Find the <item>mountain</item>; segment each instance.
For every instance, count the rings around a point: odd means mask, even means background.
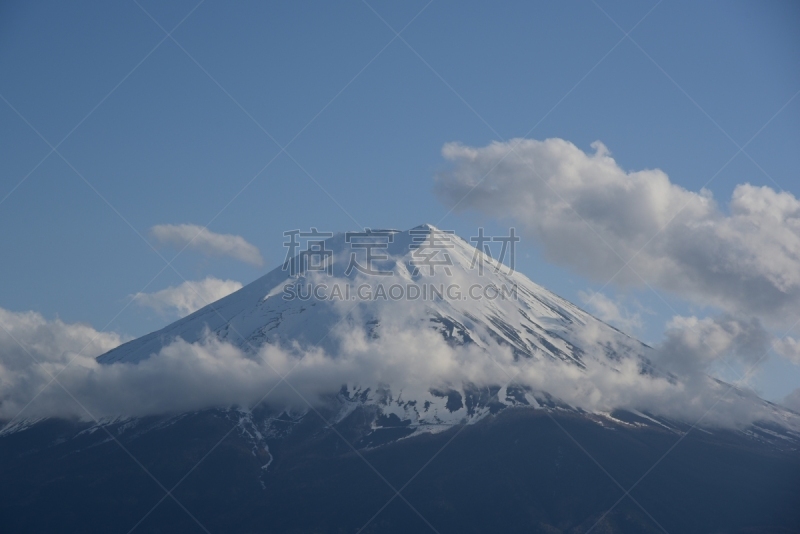
[[[352,402],[379,405],[382,416],[395,417],[419,433],[466,420],[474,421],[508,406],[580,409],[607,416],[615,407],[640,408],[635,402],[653,406],[663,402],[665,397],[631,400],[620,394],[634,382],[644,389],[674,389],[674,396],[689,396],[679,378],[653,364],[657,351],[596,318],[476,248],[462,238],[426,224],[407,231],[377,230],[310,239],[306,245],[319,250],[314,257],[302,250],[274,270],[236,292],[156,332],[121,345],[97,359],[104,364],[141,362],[175,342],[199,343],[211,336],[252,355],[267,346],[300,347],[301,352],[320,348],[335,361],[352,352],[351,333],[355,331],[374,344],[376,354],[404,334],[414,338],[436,331],[438,341],[454,349],[459,366],[479,368],[477,373],[435,372],[400,383],[397,369],[389,380],[357,373],[327,387],[345,400],[343,414],[352,408]],[[761,400],[749,392],[735,388],[728,396],[759,412],[753,419],[781,425],[800,435],[800,420],[791,412]],[[649,424],[667,424],[656,415],[638,415]],[[315,269],[306,269],[305,264],[324,258]],[[407,350],[403,360],[411,364],[414,350]],[[370,356],[369,366],[388,356]],[[608,382],[605,391],[594,386],[600,382]],[[424,346],[433,359],[434,345]],[[721,392],[729,386],[718,383]]]
[[[488,532],[799,532],[800,524],[800,416],[741,389],[705,378],[679,376],[660,368],[656,350],[606,324],[452,234],[424,224],[408,231],[380,230],[328,236],[289,234],[290,239],[304,237],[283,265],[236,292],[156,332],[124,344],[98,357],[101,364],[123,368],[153,361],[176,344],[201,345],[211,339],[250,361],[269,366],[277,378],[246,406],[218,406],[135,417],[121,416],[92,422],[51,419],[19,422],[0,433],[0,524],[15,532],[149,531],[310,532]],[[743,424],[731,425],[716,414],[734,412],[748,416]],[[510,262],[513,234],[501,238]]]
[[[426,224],[407,231],[374,230],[368,236],[339,234],[324,241],[324,249],[330,252],[331,273],[301,269],[295,273],[281,266],[236,292],[156,332],[129,342],[97,358],[101,363],[138,363],[179,339],[194,344],[211,335],[253,354],[266,344],[278,345],[294,343],[321,348],[333,355],[343,352],[338,330],[360,328],[373,340],[384,335],[387,323],[397,323],[398,314],[407,319],[401,327],[406,330],[433,329],[451,346],[473,346],[479,349],[469,357],[488,359],[499,346],[511,351],[515,359],[558,362],[581,370],[589,359],[615,370],[621,360],[635,359],[642,372],[663,375],[649,361],[650,348],[606,324],[472,247],[467,241]],[[516,385],[491,384],[489,394],[473,391],[471,384],[430,384],[424,386],[421,398],[406,399],[405,410],[396,410],[395,404],[382,407],[412,425],[455,422],[480,417],[501,405],[530,404],[547,407],[554,402],[546,392],[525,392]],[[351,389],[343,395],[374,402],[391,390],[392,384],[345,384]],[[364,243],[386,246],[374,249],[372,255],[386,257],[370,263],[370,268],[383,275],[365,274],[354,268],[347,272],[352,253],[361,266],[367,265]],[[329,297],[337,286],[343,298],[303,298],[310,290],[326,283]],[[393,301],[389,295],[393,286],[402,288],[402,298]],[[443,248],[433,253],[424,248],[432,240]],[[298,265],[304,260],[301,251],[287,263]],[[592,331],[597,339],[589,343],[580,335]],[[407,408],[427,403],[431,406],[426,412]],[[406,297],[415,287],[420,296],[413,301]],[[288,283],[296,289],[283,291]],[[359,296],[358,287],[368,286]]]

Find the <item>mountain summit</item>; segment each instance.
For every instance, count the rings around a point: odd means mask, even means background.
[[[384,321],[395,312],[427,319],[423,326],[439,330],[452,343],[499,344],[512,350],[517,357],[558,360],[581,367],[583,359],[596,354],[576,334],[583,329],[600,330],[624,355],[639,358],[646,367],[649,348],[599,320],[505,265],[456,235],[425,224],[404,232],[395,230],[370,230],[336,235],[308,244],[309,248],[287,258],[285,263],[243,288],[155,332],[122,345],[97,358],[102,363],[141,361],[178,338],[193,344],[210,334],[251,352],[267,343],[298,342],[312,345],[321,342],[328,350],[338,350],[329,334],[344,315],[364,318],[362,326],[376,333]]]

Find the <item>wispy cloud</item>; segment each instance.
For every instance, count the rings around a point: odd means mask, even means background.
[[[800,341],[788,336],[787,336],[775,342],[774,347],[776,352],[790,361],[797,365],[800,365]]]
[[[582,291],[578,293],[581,299],[588,307],[590,312],[602,321],[615,326],[629,333],[637,331],[641,329],[643,324],[640,312],[631,312],[619,302],[611,299],[603,293],[592,291]]]
[[[199,281],[187,281],[175,287],[171,287],[152,293],[138,293],[132,296],[138,304],[149,307],[160,312],[175,313],[182,317],[187,315],[242,288],[242,283],[232,280],[223,280],[212,277],[208,277]]]
[[[159,242],[180,248],[187,247],[211,256],[227,256],[252,265],[263,266],[263,259],[258,248],[247,241],[241,236],[230,234],[221,234],[212,232],[201,226],[190,224],[183,224],[175,225],[166,224],[153,226],[150,230],[151,235]]]

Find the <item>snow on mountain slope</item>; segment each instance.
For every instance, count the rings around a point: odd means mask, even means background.
[[[449,235],[451,248],[442,250],[451,260],[449,265],[436,265],[432,276],[427,266],[421,266],[418,273],[412,275],[415,260],[413,245],[425,236],[421,233],[442,232],[429,225],[423,225],[406,232],[391,231],[392,241],[385,252],[387,259],[373,262],[379,271],[392,272],[391,276],[363,276],[354,269],[345,275],[351,253],[361,252],[346,243],[343,233],[325,241],[326,249],[333,253],[332,276],[314,272],[302,272],[296,277],[279,267],[236,292],[162,329],[122,345],[98,358],[101,363],[141,361],[179,337],[190,343],[200,340],[208,331],[246,350],[254,350],[266,343],[293,341],[314,344],[321,340],[325,348],[333,348],[329,332],[342,317],[342,311],[365,318],[364,326],[378,333],[382,317],[409,306],[425,311],[430,327],[439,330],[445,338],[455,343],[473,342],[484,347],[490,339],[507,346],[519,357],[555,359],[581,366],[587,350],[575,333],[588,327],[602,330],[615,343],[605,351],[610,360],[626,356],[646,357],[648,347],[600,321],[572,304],[481,253],[458,236]],[[298,297],[288,301],[282,288],[289,283],[298,286],[327,283],[326,299],[304,299],[307,286],[297,288]],[[388,294],[390,286],[396,284],[405,292],[409,284],[426,289],[428,294],[413,300],[403,297],[401,306]],[[351,286],[350,300],[329,295],[334,284]],[[503,298],[490,289],[483,293],[487,286],[518,293]],[[473,260],[476,255],[485,263],[482,276]],[[376,283],[384,287],[387,296],[377,294]],[[358,294],[356,290],[361,283],[372,286]],[[435,290],[442,289],[444,299]]]

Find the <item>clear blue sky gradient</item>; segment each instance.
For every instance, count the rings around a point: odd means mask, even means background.
[[[607,15],[593,2],[430,2],[401,2],[369,1],[385,23],[364,2],[225,2],[206,0],[173,32],[178,47],[135,2],[4,2],[0,7],[0,95],[0,141],[0,203],[1,307],[16,311],[31,310],[103,328],[142,289],[150,292],[211,275],[248,283],[284,260],[283,231],[294,228],[342,231],[362,226],[407,229],[426,221],[469,237],[480,223],[492,229],[493,222],[448,212],[432,193],[434,175],[447,167],[439,151],[450,140],[475,145],[526,135],[538,139],[561,136],[587,151],[591,142],[601,139],[624,169],[662,168],[676,184],[697,191],[800,90],[800,4],[793,2],[662,2],[630,33],[642,49],[623,36],[655,6],[654,2],[598,2]],[[800,194],[800,97],[786,106],[746,148],[754,162],[741,153],[707,185],[724,207],[735,185],[747,182]],[[185,250],[174,262],[177,275],[164,262],[142,239],[153,224],[209,224],[211,231],[238,234],[260,248],[267,264],[262,269]],[[522,241],[516,269],[567,298],[580,303],[578,291],[600,287],[542,260],[534,243]],[[710,313],[665,295],[669,306],[647,290],[625,297],[649,310],[641,337],[655,343],[674,309],[681,313]],[[780,397],[800,384],[798,368],[772,357],[754,384],[769,398]],[[172,320],[132,304],[106,328],[131,335],[142,335]],[[170,32],[198,3],[141,0],[142,7]],[[58,149],[72,169],[30,127],[54,145],[70,134]],[[169,261],[176,251],[158,249]]]

